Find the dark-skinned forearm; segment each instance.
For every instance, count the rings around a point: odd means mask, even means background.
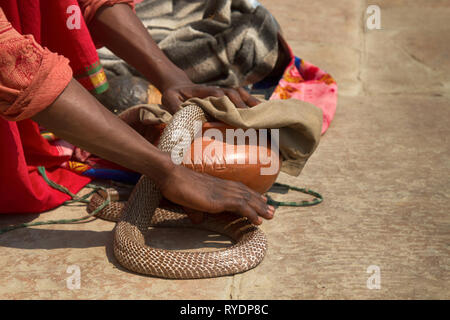
[[[154,85],[162,92],[168,88],[182,82],[190,81],[184,71],[180,69],[171,62],[159,48],[150,35],[148,31],[130,7],[126,4],[117,4],[113,6],[105,6],[99,9],[94,18],[89,25],[90,32],[94,39],[97,39],[115,54],[134,67],[140,72]]]
[[[166,176],[174,166],[169,155],[161,152],[119,118],[105,108],[74,79],[54,102],[54,103],[33,117],[35,121],[61,138],[81,148],[120,165],[146,175],[158,183],[163,181]]]

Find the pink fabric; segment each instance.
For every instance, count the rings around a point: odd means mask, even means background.
[[[278,84],[270,99],[297,99],[311,103],[321,109],[323,113],[322,135],[325,133],[334,117],[337,105],[337,85],[334,79],[327,73],[308,62],[301,60],[299,69],[296,64],[296,58],[293,53],[289,47],[292,60],[286,69],[282,78]]]

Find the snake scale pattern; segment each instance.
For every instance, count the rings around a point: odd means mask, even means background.
[[[267,247],[267,241],[263,232],[252,224],[245,218],[229,213],[207,215],[204,221],[200,224],[192,224],[180,208],[160,208],[161,193],[155,183],[143,175],[132,192],[127,202],[112,202],[98,213],[98,217],[117,222],[114,232],[114,254],[121,265],[130,270],[142,274],[165,278],[178,279],[193,279],[225,276],[243,272],[255,267],[263,260]],[[207,252],[194,252],[170,250],[155,248],[146,245],[144,234],[151,227],[184,227],[202,229],[222,234],[234,240],[234,245],[217,251]],[[179,132],[188,133],[191,142],[195,135],[195,125],[196,121],[206,122],[206,117],[202,109],[195,105],[189,105],[177,112],[163,132],[158,147],[162,151],[170,153],[181,144]],[[92,198],[88,208],[91,212],[105,200],[97,193]],[[181,157],[183,150],[175,149]]]

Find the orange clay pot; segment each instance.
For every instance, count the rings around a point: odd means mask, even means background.
[[[253,142],[248,137],[244,141],[240,141],[232,136],[236,128],[227,125],[219,122],[208,122],[203,124],[202,131],[202,136],[195,138],[183,159],[182,165],[195,171],[205,173],[222,179],[240,182],[259,193],[266,193],[276,180],[280,170],[281,164],[281,158],[276,148],[276,153],[271,151],[270,135],[267,138],[266,146],[263,146],[259,138],[258,130],[251,129],[250,131],[244,130],[248,135],[253,135]],[[227,135],[228,134],[230,143],[227,143]],[[233,129],[231,132],[226,129]]]

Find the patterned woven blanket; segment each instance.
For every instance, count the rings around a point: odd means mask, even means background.
[[[278,55],[278,37],[279,25],[268,11],[255,0],[145,0],[136,5],[136,13],[165,54],[179,67],[184,70],[194,82],[213,85],[237,87],[255,83],[265,78],[273,69],[276,63]],[[105,48],[98,50],[100,59],[109,76],[132,74],[137,75],[136,71]]]

